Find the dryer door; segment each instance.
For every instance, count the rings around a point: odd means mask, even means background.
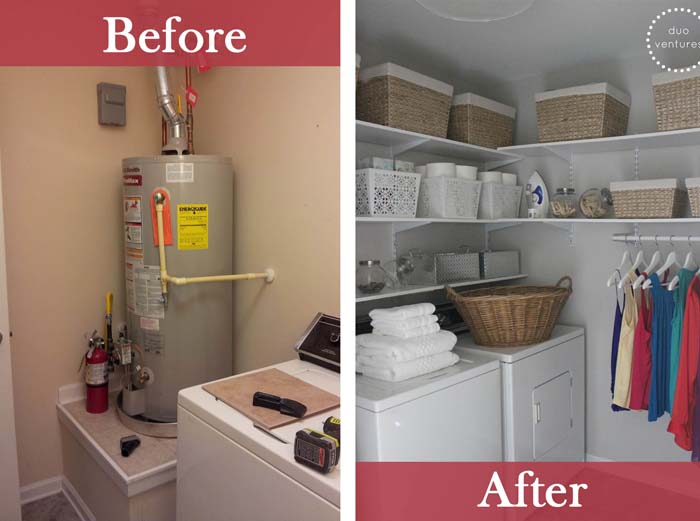
[[[569,437],[573,428],[573,409],[572,398],[573,378],[571,372],[567,371],[534,388],[532,393],[533,405],[533,460],[540,460],[549,452]]]

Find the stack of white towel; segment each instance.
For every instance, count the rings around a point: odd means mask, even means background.
[[[397,382],[439,370],[457,363],[460,359],[452,350],[458,339],[452,332],[441,330],[437,322],[438,318],[434,315],[435,305],[428,303],[423,303],[386,309],[377,309],[370,312],[372,320],[373,333],[356,336],[356,364],[358,372],[371,377],[383,380]]]

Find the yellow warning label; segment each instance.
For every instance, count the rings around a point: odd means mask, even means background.
[[[197,250],[208,249],[208,204],[186,204],[177,206],[178,250]]]

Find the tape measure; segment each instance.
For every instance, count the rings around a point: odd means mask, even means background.
[[[325,474],[331,471],[338,463],[339,445],[339,441],[332,436],[309,428],[297,431],[294,446],[294,456],[296,461],[315,469]]]

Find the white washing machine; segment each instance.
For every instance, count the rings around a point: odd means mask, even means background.
[[[401,382],[393,383],[358,375],[356,381],[356,456],[358,461],[500,461],[502,456],[501,417],[501,381],[498,361],[478,355],[463,354],[460,362],[448,368]]]
[[[462,356],[485,356],[500,362],[502,373],[503,397],[504,453],[505,461],[583,461],[585,457],[585,347],[583,327],[556,326],[549,341],[528,346],[508,348],[490,348],[476,345],[470,334],[460,335],[455,351]]]
[[[250,419],[212,396],[199,385],[180,391],[178,399],[177,494],[177,521],[225,521],[238,520],[275,521],[297,519],[307,521],[338,521],[340,517],[340,467],[325,475],[294,461],[293,446],[296,431],[306,427],[321,431],[323,422],[330,415],[339,416],[339,408],[309,417],[274,430],[274,437],[254,427]],[[338,373],[301,360],[295,360],[272,366],[336,395],[340,394],[340,378]],[[275,437],[289,442],[285,443]]]

